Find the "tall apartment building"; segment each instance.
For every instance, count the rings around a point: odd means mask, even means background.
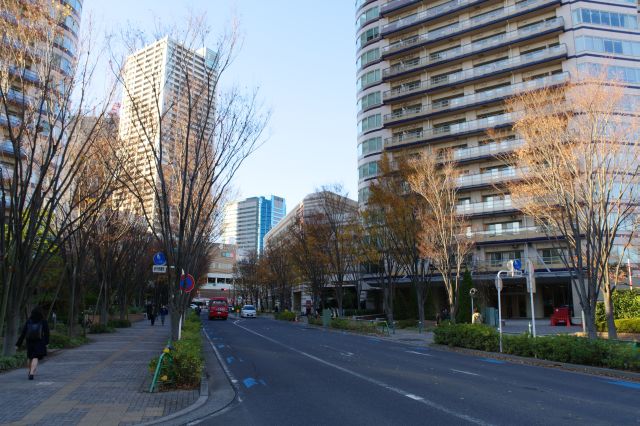
[[[264,247],[264,237],[269,231],[282,220],[286,213],[286,204],[284,198],[272,195],[268,198],[263,196],[257,197],[251,197],[241,201],[230,203],[225,210],[222,239],[226,244],[237,244],[239,257],[246,256],[251,250],[261,254]]]
[[[56,30],[55,42],[45,47],[45,52],[24,55],[23,62],[19,64],[12,61],[12,55],[7,52],[0,58],[0,73],[2,92],[0,99],[2,106],[0,113],[0,167],[5,167],[9,170],[13,170],[13,145],[9,137],[9,127],[14,127],[14,134],[18,133],[23,120],[43,121],[47,116],[40,104],[43,100],[43,89],[39,85],[44,82],[50,85],[54,84],[58,77],[55,72],[51,76],[47,75],[47,67],[50,63],[39,63],[38,59],[43,57],[53,65],[61,73],[59,78],[70,73],[77,58],[77,49],[83,2],[79,0],[59,0],[60,5],[43,3],[45,7],[51,7],[51,18],[56,19],[62,11],[53,7],[65,7],[66,9]],[[2,25],[3,30],[10,28],[14,21],[12,16],[13,10],[2,12],[0,19],[6,22],[8,26]],[[4,43],[21,43],[8,36]],[[31,7],[37,7],[39,4],[33,3]],[[46,137],[46,131],[40,133]],[[16,3],[15,8],[21,7]],[[38,49],[37,45],[31,47]],[[25,127],[31,126],[29,122]]]
[[[640,32],[638,28],[638,6],[636,0],[569,1],[565,0],[357,0],[356,4],[359,180],[359,202],[366,202],[369,184],[378,174],[377,162],[384,151],[393,155],[414,153],[431,146],[435,154],[442,148],[450,148],[461,169],[459,209],[470,217],[477,246],[474,255],[474,280],[490,282],[509,259],[532,259],[537,270],[536,316],[549,316],[554,306],[573,304],[575,317],[581,316],[577,300],[572,294],[570,279],[544,234],[512,205],[509,195],[496,190],[496,185],[518,177],[522,172],[496,157],[512,151],[522,143],[510,129],[514,119],[504,108],[504,99],[523,91],[564,83],[581,72],[604,64],[635,93],[640,86]],[[512,280],[503,293],[503,310],[507,317],[530,317],[523,280]],[[492,141],[487,135],[488,129],[506,130],[507,137]]]
[[[157,166],[151,147],[163,147],[163,165],[170,164],[175,158],[179,143],[185,136],[181,134],[182,125],[186,120],[189,100],[184,89],[187,79],[193,93],[200,89],[205,92],[213,87],[210,81],[215,54],[212,50],[205,48],[193,50],[169,38],[165,37],[143,48],[127,57],[124,70],[123,80],[124,92],[122,102],[118,136],[125,142],[125,155],[137,174],[136,186],[142,191],[142,201],[125,189],[119,191],[114,195],[115,203],[122,209],[141,215],[143,211],[154,215],[158,213],[152,183],[157,184]],[[205,131],[213,131],[214,116],[209,114],[208,123],[204,123]],[[199,124],[191,118],[190,125],[195,126]],[[163,121],[159,122],[160,115]]]

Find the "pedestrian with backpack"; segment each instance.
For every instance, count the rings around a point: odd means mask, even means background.
[[[20,348],[23,342],[26,341],[28,364],[28,379],[33,380],[38,365],[38,361],[47,355],[47,346],[49,343],[49,329],[47,321],[45,320],[40,307],[35,307],[26,323],[16,344],[16,348]]]

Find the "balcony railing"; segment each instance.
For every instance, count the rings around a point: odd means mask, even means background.
[[[457,180],[457,183],[460,188],[494,184],[501,182],[514,180],[519,178],[526,174],[526,170],[508,167],[501,170],[494,170],[481,173],[460,176]]]
[[[472,268],[476,273],[481,272],[495,272],[499,270],[506,270],[508,266],[508,262],[514,259],[488,259],[486,260],[474,260]],[[544,272],[548,268],[552,268],[556,269],[565,267],[560,256],[543,257],[539,256],[528,258],[533,264],[537,272]],[[527,257],[521,257],[522,265],[526,265]]]
[[[452,159],[455,161],[461,161],[495,155],[502,154],[513,151],[523,145],[524,141],[520,139],[515,139],[511,140],[505,140],[497,142],[492,142],[485,145],[452,150]],[[445,159],[442,155],[440,158]]]
[[[515,120],[515,115],[511,113],[508,113],[499,115],[476,120],[425,129],[405,134],[400,134],[384,140],[384,145],[387,149],[395,146],[409,144],[417,142],[425,142],[430,140],[447,136],[453,136],[459,134],[482,131],[491,128],[511,123]]]
[[[382,27],[382,34],[384,35],[407,28],[413,25],[425,22],[455,10],[481,2],[477,0],[456,0],[444,4],[410,16],[393,21]],[[455,32],[464,30],[511,17],[515,15],[519,15],[538,8],[555,3],[560,3],[560,0],[529,0],[509,7],[497,10],[491,13],[478,16],[465,21],[461,22],[459,28],[451,31]],[[445,28],[442,30],[449,30],[449,28]]]
[[[39,80],[38,74],[34,71],[27,69],[20,68],[13,66],[9,68],[9,70],[12,75],[23,76],[24,79],[34,83],[37,83]]]
[[[429,79],[392,89],[384,93],[383,98],[385,100],[411,95],[440,87],[472,80],[480,78],[492,74],[504,72],[538,62],[564,56],[568,53],[566,45],[562,44],[515,57],[449,74],[434,76]]]
[[[505,199],[463,204],[458,205],[456,209],[457,213],[461,215],[471,215],[488,214],[497,212],[517,210],[510,198]]]
[[[441,52],[430,54],[429,56],[423,57],[414,63],[406,64],[398,64],[383,70],[383,76],[388,77],[462,57],[478,52],[504,45],[511,44],[529,38],[533,35],[548,32],[555,29],[559,29],[564,27],[564,19],[560,17],[517,30],[501,34]],[[453,30],[458,30],[460,26],[454,28],[446,28],[415,37],[389,46],[385,46],[382,50],[383,56],[415,46],[418,46],[437,39],[445,37],[450,37]]]
[[[0,114],[0,125],[3,126],[11,125],[11,127],[16,127],[20,126],[21,122],[22,121],[18,118],[14,116],[9,116],[8,120],[6,114]]]
[[[20,91],[15,90],[13,89],[9,89],[6,93],[6,99],[9,101],[24,104],[30,103],[32,99],[30,96],[26,95]]]
[[[539,238],[546,236],[544,229],[541,227],[533,226],[531,227],[521,227],[502,229],[495,229],[479,231],[474,231],[464,234],[478,242],[505,241]]]
[[[513,96],[526,91],[539,89],[550,86],[562,84],[569,80],[569,73],[563,73],[531,80],[526,82],[511,85],[456,98],[440,100],[427,104],[416,107],[405,109],[384,115],[384,123],[385,125],[400,121],[404,121],[446,111],[470,106],[480,104]]]
[[[431,20],[438,17],[452,12],[459,9],[480,3],[485,0],[455,0],[433,7],[421,12],[402,18],[393,21],[383,26],[382,31],[383,35],[409,27],[413,25]],[[387,11],[390,9],[387,6]]]
[[[422,0],[390,0],[383,4],[380,9],[380,13],[383,15],[391,11],[395,10],[414,4],[418,3]]]

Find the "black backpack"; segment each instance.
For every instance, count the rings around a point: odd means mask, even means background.
[[[25,336],[27,341],[34,341],[42,339],[42,322],[36,322],[28,321],[26,328],[26,336]]]

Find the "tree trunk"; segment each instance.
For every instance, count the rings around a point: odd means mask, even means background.
[[[335,293],[338,306],[338,316],[341,317],[343,316],[343,295],[344,297],[343,287],[342,283],[339,283],[339,284],[335,286]]]
[[[18,336],[18,331],[21,324],[20,317],[20,311],[17,304],[14,306],[9,306],[6,315],[6,325],[3,342],[3,349],[2,356],[11,356],[15,354],[15,346]]]
[[[618,338],[615,324],[614,311],[614,306],[612,298],[612,292],[608,289],[603,289],[603,295],[606,318],[608,330],[608,339],[614,340]]]
[[[171,323],[171,340],[174,342],[178,341],[179,332],[180,320],[180,313],[176,310],[178,309],[172,309],[170,313]]]
[[[420,323],[424,328],[425,320],[425,312],[424,307],[425,303],[426,295],[425,289],[420,287],[418,284],[416,287],[416,296],[418,307],[418,319]],[[422,286],[426,284],[421,284]]]
[[[394,297],[393,290],[393,282],[389,282],[385,285],[384,294],[384,308],[387,319],[388,324],[391,328],[394,322],[393,301]]]

